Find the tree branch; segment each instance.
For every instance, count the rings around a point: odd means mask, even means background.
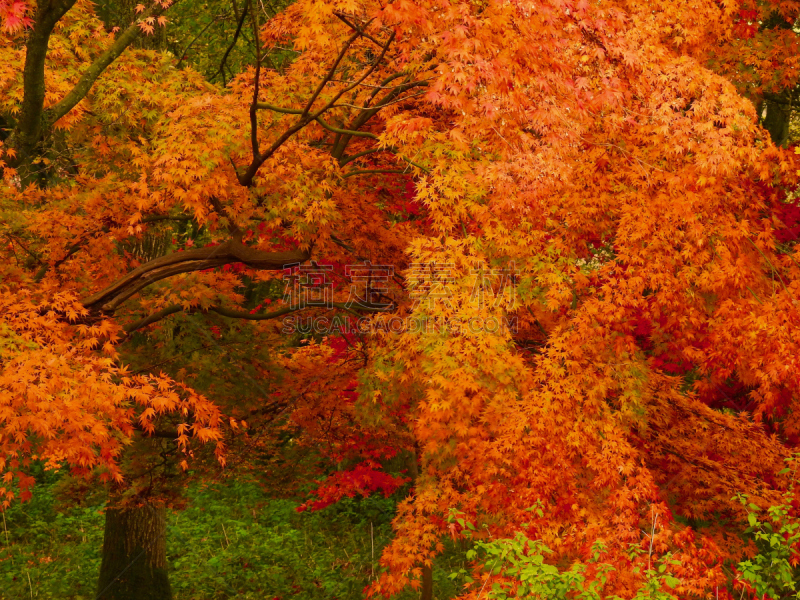
[[[41,268],[46,268],[46,264],[41,256],[37,253],[31,250],[24,244],[21,241],[17,236],[10,234],[6,234],[6,236],[10,241],[15,242],[31,257],[38,263],[44,266]]]
[[[123,327],[123,330],[128,334],[132,333],[139,329],[146,327],[148,325],[163,319],[171,315],[184,310],[182,305],[176,304],[165,308],[135,322]]]
[[[374,61],[368,70],[356,81],[341,90],[321,109],[311,118],[315,119],[320,116],[326,111],[335,105],[338,100],[345,94],[357,87],[371,75],[382,61],[395,38],[396,32],[392,31],[389,38],[383,46],[380,55]],[[306,112],[313,102],[314,98],[309,102]],[[332,78],[333,71],[330,75]]]
[[[86,237],[73,244],[62,258],[54,262],[52,266],[55,270],[72,256],[81,250],[84,245],[90,238]],[[44,263],[34,277],[34,281],[38,283],[42,280],[50,268],[50,264]]]
[[[166,215],[149,215],[144,217],[136,224],[143,224],[161,221],[194,221],[197,219],[193,216],[185,215],[178,215],[174,216]]]
[[[224,72],[223,72],[228,56],[235,46],[237,42],[242,29],[243,25],[249,6],[249,2],[244,5],[242,13],[239,18],[236,30],[232,41],[226,50],[220,62],[219,70],[211,78],[212,82],[218,74],[223,74],[223,84],[224,82]]]
[[[173,253],[150,261],[134,270],[103,290],[82,300],[82,304],[92,311],[113,312],[127,299],[153,283],[178,274],[211,269],[232,263],[241,262],[254,269],[275,271],[282,270],[288,265],[302,263],[310,258],[310,251],[266,252],[250,248],[237,239],[233,239],[219,246],[200,248]]]
[[[281,317],[304,309],[307,307],[291,307],[287,306],[268,313],[253,313],[216,306],[211,306],[204,310],[216,313],[224,317],[243,320],[258,321],[269,320]],[[181,304],[174,304],[123,327],[124,332],[130,334],[134,332],[171,315],[186,310]],[[368,312],[386,312],[388,308],[381,306],[365,306],[361,305],[354,307],[349,306],[348,303],[331,303],[327,306],[318,308],[336,308],[354,312],[354,308]],[[198,308],[193,310],[203,310]]]
[[[351,130],[358,130],[363,126],[384,107],[396,101],[397,97],[404,92],[417,87],[426,87],[429,83],[423,80],[407,82],[397,86],[392,87],[376,105],[369,107],[369,105],[383,86],[402,75],[400,74],[394,74],[381,82],[381,88],[376,89],[370,96],[364,108],[351,122],[346,129]],[[351,134],[342,134],[336,141],[335,145],[331,153],[333,157],[340,161],[340,166],[344,166],[342,159],[352,136]]]
[[[363,151],[351,156],[344,156],[340,159],[339,163],[340,167],[343,167],[354,160],[369,154],[380,152],[389,151],[383,148],[374,148]]]
[[[260,83],[261,61],[261,46],[259,40],[259,32],[258,11],[253,9],[252,4],[253,0],[249,0],[248,5],[250,9],[255,46],[256,60],[254,79],[253,99],[249,110],[251,129],[251,142],[253,158],[256,161],[260,155],[258,136],[258,117],[257,108]]]
[[[325,306],[303,307],[293,308],[285,307],[269,313],[253,314],[243,311],[237,311],[221,307],[210,307],[208,310],[229,318],[248,320],[269,320],[308,308],[334,308],[352,311],[354,307],[350,306],[346,303],[331,302]],[[361,305],[354,308],[370,312],[386,312],[388,308],[384,307],[365,306]]]
[[[347,20],[344,14],[340,11],[334,11],[333,14],[355,32],[376,44],[377,46],[382,47],[382,44],[372,36],[354,24]]]
[[[274,106],[270,104],[262,102],[258,102],[255,106],[259,109],[265,109],[280,113],[287,114],[303,114],[303,109],[290,109]]]
[[[402,170],[392,169],[376,169],[374,170],[357,170],[348,172],[341,176],[344,178],[360,175],[377,174],[400,174],[406,172]]]
[[[358,137],[367,137],[373,139],[379,139],[379,136],[369,132],[364,132],[353,130],[348,130],[335,127],[328,124],[319,117],[316,117],[316,121],[324,128],[330,131],[338,134],[351,136]]]
[[[45,111],[45,117],[51,125],[65,115],[85,97],[94,83],[110,64],[118,58],[124,51],[140,34],[141,29],[137,23],[141,20],[160,15],[166,9],[155,2],[138,20],[130,25],[115,41],[111,46],[90,65],[70,92],[58,103]]]
[[[284,132],[272,145],[268,150],[253,159],[245,173],[241,174],[237,173],[240,184],[246,187],[251,187],[255,176],[261,165],[267,160],[289,139],[296,133],[313,121],[317,121],[331,131],[337,131],[318,119],[328,110],[346,93],[354,89],[370,76],[382,61],[394,39],[396,34],[392,32],[387,41],[382,47],[382,52],[360,78],[338,92],[326,104],[313,114],[309,111],[327,83],[332,79],[335,72],[350,46],[360,34],[356,32],[346,40],[345,45],[337,57],[334,63],[317,87],[300,115],[298,121]],[[363,132],[357,132],[362,136],[378,138],[373,134]],[[257,102],[250,107],[255,110]]]
[[[333,76],[340,63],[343,59],[353,42],[359,37],[359,33],[356,32],[346,40],[344,45],[325,77],[321,80],[316,89],[307,103],[301,114],[302,117],[306,117],[317,98],[327,84]]]
[[[283,316],[299,309],[293,309],[289,307],[285,307],[269,313],[261,313],[261,314],[242,311],[237,311],[221,307],[209,307],[209,311],[214,312],[224,317],[248,320],[269,320]]]
[[[195,36],[181,53],[179,61],[176,65],[176,69],[180,67],[181,64],[186,57],[188,52],[197,40],[215,23],[221,18],[219,17],[215,17]],[[224,61],[227,57],[227,52],[223,60]],[[237,37],[238,35],[238,29],[237,31]],[[213,76],[211,79],[213,80]]]

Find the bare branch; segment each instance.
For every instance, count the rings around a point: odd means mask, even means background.
[[[301,112],[302,117],[306,117],[317,98],[327,84],[333,76],[340,63],[343,59],[353,42],[359,37],[359,33],[356,32],[346,40],[344,46],[335,60],[325,77],[321,80],[316,89],[307,103],[302,113]]]
[[[250,4],[248,1],[244,6],[238,21],[236,30],[233,39],[222,57],[219,68],[215,74],[215,75],[211,77],[212,82],[218,74],[223,74],[223,80],[224,76],[223,70],[226,64],[227,59],[237,42],[242,29],[243,25]]]
[[[132,333],[139,329],[146,327],[148,325],[161,320],[171,315],[184,310],[182,305],[171,305],[144,318],[123,327],[123,330],[128,334]]]
[[[368,70],[357,80],[348,86],[339,91],[327,104],[314,115],[315,119],[334,106],[339,99],[345,94],[355,88],[368,78],[375,70],[382,61],[395,37],[396,33],[393,31],[384,45],[383,45],[381,54],[378,56]],[[314,98],[309,103],[307,110],[312,105]]]
[[[251,130],[251,141],[253,160],[258,160],[260,154],[258,136],[258,116],[257,112],[258,98],[260,86],[261,58],[261,46],[259,40],[259,32],[258,11],[253,9],[252,4],[253,0],[249,0],[248,5],[250,9],[253,30],[255,51],[256,55],[256,63],[254,81],[253,99],[249,110]]]
[[[367,33],[361,28],[347,20],[346,16],[341,12],[335,10],[333,14],[362,37],[368,39],[377,45],[377,46],[382,47],[383,45],[371,35]]]
[[[358,130],[362,127],[384,107],[396,101],[400,101],[398,96],[404,92],[417,87],[426,87],[429,83],[424,80],[407,82],[397,86],[393,86],[390,90],[376,105],[369,107],[369,105],[379,92],[378,88],[372,93],[367,101],[367,106],[352,120],[346,129],[353,130]],[[333,157],[340,161],[340,166],[344,166],[341,160],[348,145],[351,139],[350,135],[345,134],[338,138],[331,153]],[[380,82],[384,85],[397,78],[397,73]]]
[[[419,97],[425,94],[425,92],[418,92],[418,93],[407,96],[394,100],[390,102],[382,103],[378,106],[381,108],[394,104],[407,101],[414,98]],[[351,108],[365,111],[372,110],[368,104],[364,106],[360,106],[347,103],[339,103],[332,108],[337,108],[342,107]]]
[[[224,15],[213,18],[196,36],[195,36],[181,53],[178,63],[176,64],[176,68],[179,68],[181,64],[186,57],[188,52],[197,40],[214,24],[221,19]]]
[[[393,31],[388,40],[383,46],[383,50],[373,63],[360,78],[334,95],[326,104],[313,114],[310,113],[311,108],[326,84],[331,79],[350,46],[358,36],[357,32],[347,40],[344,47],[337,57],[334,63],[317,87],[300,115],[298,121],[284,132],[272,145],[268,150],[253,159],[246,171],[242,174],[237,173],[240,184],[249,187],[253,185],[253,180],[260,166],[267,160],[289,139],[296,133],[313,121],[317,121],[326,128],[337,132],[318,118],[334,105],[342,96],[359,85],[371,75],[382,61],[396,35]],[[361,131],[359,135],[367,137],[378,137]],[[256,109],[256,103],[250,109]]]

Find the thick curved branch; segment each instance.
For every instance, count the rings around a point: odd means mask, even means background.
[[[34,277],[34,281],[38,282],[41,281],[50,269],[56,269],[83,248],[91,239],[91,234],[87,234],[71,246],[64,257],[56,261],[51,265],[47,263],[43,264]],[[179,215],[174,216],[164,215],[149,215],[144,217],[136,224],[144,224],[162,221],[194,221],[197,219],[193,216]],[[106,234],[109,230],[109,226],[104,226],[98,231]]]
[[[240,262],[254,269],[278,271],[290,265],[304,262],[310,258],[310,251],[266,252],[250,248],[237,239],[233,239],[219,246],[208,247],[173,253],[150,261],[134,270],[105,289],[82,300],[82,304],[89,310],[107,312],[113,312],[127,299],[151,284],[174,275],[219,267],[228,264]]]

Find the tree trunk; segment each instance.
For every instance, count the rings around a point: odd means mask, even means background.
[[[789,140],[789,128],[792,112],[792,91],[786,91],[780,94],[774,94],[766,96],[761,103],[761,109],[760,120],[762,125],[769,133],[774,143],[779,146],[786,147]]]
[[[433,600],[433,579],[432,566],[423,566],[422,573],[422,587],[420,600]]]
[[[423,565],[422,570],[420,600],[433,600],[433,566],[427,566]],[[416,484],[419,475],[418,460],[416,451],[412,450],[409,454],[408,459],[408,464],[409,472],[413,484]]]
[[[43,154],[42,139],[44,134],[49,133],[49,123],[43,123],[44,103],[46,94],[45,77],[45,66],[51,34],[57,22],[72,8],[76,0],[40,0],[38,4],[33,24],[28,35],[23,76],[23,99],[16,127],[14,144],[17,156],[14,162],[19,174],[23,186],[45,177],[34,164],[35,158]]]
[[[164,506],[147,504],[139,507],[119,508],[107,508],[105,515],[105,527],[101,566],[96,600],[172,600],[172,594],[168,578],[166,556],[166,510]]]

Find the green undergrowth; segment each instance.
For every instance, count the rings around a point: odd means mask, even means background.
[[[378,497],[346,500],[320,511],[297,513],[298,500],[268,498],[256,484],[232,481],[191,490],[187,508],[168,513],[168,556],[174,600],[203,599],[279,600],[296,599],[361,599],[370,580],[377,574],[380,551],[389,540],[397,499]],[[0,600],[33,598],[94,599],[103,536],[103,518],[99,499],[90,506],[58,509],[57,478],[51,477],[35,487],[33,500],[12,506],[5,514],[0,539]],[[438,598],[452,597],[454,591],[445,570],[436,573],[435,591]],[[408,599],[419,597],[417,592],[409,591]]]

